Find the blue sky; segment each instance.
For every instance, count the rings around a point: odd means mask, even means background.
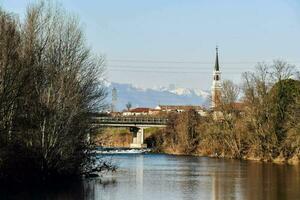
[[[212,81],[211,77],[215,53],[215,47],[218,43],[220,50],[220,61],[223,78],[233,80],[239,84],[241,72],[252,70],[257,62],[264,61],[269,62],[275,59],[283,59],[299,67],[300,63],[300,0],[193,0],[109,0],[58,0],[69,12],[78,15],[85,30],[88,44],[92,47],[95,53],[105,55],[107,62],[107,79],[114,82],[129,83],[145,87],[174,84],[181,87],[209,89]],[[0,4],[4,9],[17,13],[22,17],[28,3],[35,1],[17,0],[0,0]]]

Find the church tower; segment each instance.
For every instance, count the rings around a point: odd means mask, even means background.
[[[221,94],[221,87],[222,89],[221,82],[221,74],[219,65],[218,52],[218,47],[216,47],[216,59],[214,68],[213,72],[213,76],[212,91],[212,98],[211,107],[214,108],[218,106],[220,102]]]

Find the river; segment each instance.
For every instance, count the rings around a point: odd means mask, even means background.
[[[250,161],[242,161],[189,156],[179,156],[160,154],[119,154],[105,154],[102,159],[108,159],[119,166],[116,173],[112,173],[105,174],[100,178],[93,178],[86,180],[81,184],[76,184],[66,187],[61,187],[55,190],[38,191],[26,192],[22,194],[23,199],[74,199],[125,200],[132,200],[136,199],[151,200],[191,200],[195,199],[212,200],[240,199],[251,200],[300,200],[300,166],[280,165]],[[14,197],[20,197],[20,193],[19,195]]]

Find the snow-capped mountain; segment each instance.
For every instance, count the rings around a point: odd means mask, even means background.
[[[197,89],[180,88],[176,88],[173,84],[168,87],[144,88],[134,86],[130,84],[116,83],[112,82],[107,84],[108,94],[107,99],[107,103],[110,104],[112,100],[112,96],[111,92],[114,87],[117,91],[117,101],[116,110],[120,111],[126,108],[126,104],[129,102],[131,103],[133,108],[136,107],[151,107],[153,108],[160,104],[163,105],[207,105],[209,97],[209,92]]]

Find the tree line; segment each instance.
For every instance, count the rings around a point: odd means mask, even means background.
[[[88,113],[99,111],[104,106],[103,101],[106,95],[103,82],[104,59],[93,54],[86,43],[84,34],[77,17],[70,15],[61,7],[48,1],[42,1],[28,6],[24,20],[20,20],[15,14],[7,12],[0,8],[0,182],[25,182],[29,180],[38,183],[62,177],[77,177],[91,169],[94,165],[90,155],[92,146],[86,137],[89,129]]]
[[[300,77],[294,66],[293,66],[284,61],[276,60],[272,64],[260,63],[256,66],[255,72],[245,72],[242,76],[243,84],[239,86],[228,80],[223,82],[219,105],[205,117],[200,117],[195,110],[190,110],[184,113],[178,114],[170,114],[168,127],[164,130],[157,133],[152,140],[154,140],[159,151],[174,153],[209,155],[223,157],[239,158],[271,161],[288,161],[292,162],[299,161],[300,155]]]

